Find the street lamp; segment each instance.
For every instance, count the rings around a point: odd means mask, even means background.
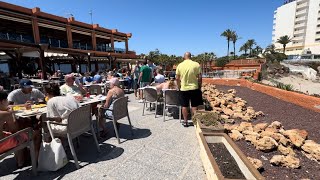
[[[88,53],[88,57],[87,68],[87,72],[91,72],[91,63],[90,65],[91,55],[89,51]]]

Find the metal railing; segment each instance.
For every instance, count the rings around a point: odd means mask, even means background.
[[[25,34],[21,34],[10,32],[0,32],[0,39],[2,39],[14,41],[21,42],[30,43],[34,43],[34,40],[32,35]]]

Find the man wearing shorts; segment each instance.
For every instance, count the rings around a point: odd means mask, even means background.
[[[176,73],[176,78],[178,86],[181,92],[181,100],[182,112],[184,119],[183,127],[188,127],[188,123],[187,119],[188,115],[188,108],[191,101],[192,113],[193,115],[197,109],[198,106],[203,104],[201,90],[200,90],[202,82],[201,69],[199,63],[195,62],[191,60],[191,53],[187,51],[184,55],[184,61],[177,66]]]
[[[140,87],[141,88],[148,86],[150,84],[152,76],[151,74],[151,70],[147,64],[146,60],[143,64],[144,64],[140,69],[140,73],[138,83],[139,81]],[[143,94],[142,90],[140,94],[140,98],[139,102],[143,103]]]

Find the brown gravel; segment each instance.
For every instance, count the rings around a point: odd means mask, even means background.
[[[229,89],[236,89],[236,95],[247,101],[247,105],[253,107],[257,111],[262,111],[265,113],[265,117],[259,117],[258,119],[253,121],[253,124],[264,122],[270,123],[274,121],[278,121],[281,122],[285,129],[305,129],[309,134],[308,139],[310,139],[320,143],[320,113],[315,112],[301,107],[291,103],[286,102],[268,95],[243,87],[219,86],[218,84],[217,89],[225,91]],[[320,180],[320,164],[314,161],[307,159],[299,150],[295,150],[297,157],[300,159],[301,169],[291,169],[283,167],[278,167],[272,166],[269,162],[273,155],[280,154],[279,152],[275,151],[270,153],[266,153],[256,150],[250,143],[243,141],[236,142],[236,143],[245,155],[259,159],[263,161],[264,169],[261,173],[266,179],[302,179],[307,178],[313,180]]]

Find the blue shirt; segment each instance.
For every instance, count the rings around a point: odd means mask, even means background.
[[[93,81],[95,81],[97,83],[101,83],[102,81],[102,76],[98,74],[97,74],[93,77]]]
[[[92,82],[93,80],[93,78],[91,77],[83,77],[83,82],[85,85],[85,82]]]

